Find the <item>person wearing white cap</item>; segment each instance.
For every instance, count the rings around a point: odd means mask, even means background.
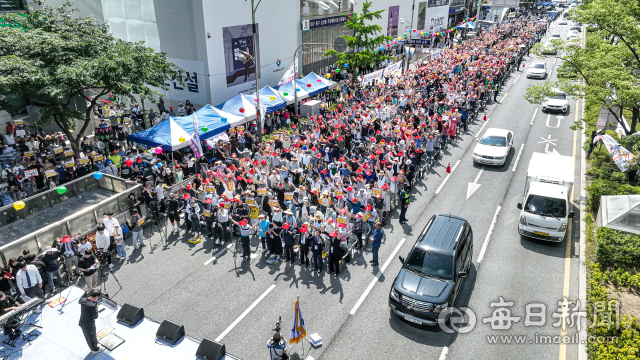
[[[57,249],[53,248],[50,246],[46,246],[45,251],[45,255],[43,256],[42,261],[45,265],[45,267],[48,277],[48,284],[53,294],[54,288],[53,277],[55,276],[59,287],[64,287],[64,286],[60,269],[60,265],[58,259]]]

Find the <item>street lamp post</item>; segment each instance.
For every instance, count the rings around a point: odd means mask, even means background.
[[[297,88],[296,78],[297,76],[296,70],[294,65],[294,73],[293,82],[294,104],[294,114],[298,114]],[[325,43],[303,43],[296,48],[294,52],[293,58],[293,62],[296,63],[296,58],[298,50],[302,47],[306,45],[322,45],[335,46],[335,44]],[[340,50],[335,50],[338,51]]]
[[[256,39],[257,35],[257,29],[255,21],[255,13],[261,1],[261,0],[258,1],[258,5],[254,6],[254,0],[251,0],[252,27],[252,39],[254,52],[254,56],[242,51],[243,55],[248,56],[254,61],[255,67],[255,72],[256,106],[256,120],[258,131],[259,136],[262,136],[263,134],[261,119],[260,101],[259,94],[259,79],[260,71],[258,51]]]

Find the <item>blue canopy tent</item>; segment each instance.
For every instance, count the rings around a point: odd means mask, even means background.
[[[475,23],[472,21],[468,21],[459,26],[457,26],[457,29],[475,29]]]
[[[319,76],[312,72],[311,73],[298,80],[298,83],[302,85],[304,90],[311,96],[329,89],[329,85],[324,82]]]
[[[230,127],[230,123],[237,117],[232,114],[228,114],[225,112],[221,112],[210,105],[206,105],[195,112],[198,122],[200,139],[203,140],[217,135],[229,129]],[[188,133],[191,134],[194,132],[193,119],[193,115],[173,118],[174,121]],[[207,131],[203,131],[203,128],[207,128]],[[226,117],[225,121],[221,120]]]
[[[246,118],[245,122],[252,120],[256,118],[256,109],[255,104],[254,97],[249,95],[243,94],[239,94],[234,97],[214,107],[221,109],[221,110],[234,115]],[[241,107],[245,111],[243,112],[240,111]]]
[[[269,86],[265,86],[259,91],[260,101],[261,106],[266,106],[266,113],[270,113],[275,111],[287,105],[286,101],[282,98],[278,91],[274,89]],[[256,98],[255,93],[248,96],[251,98]]]
[[[146,145],[152,147],[162,147],[163,150],[172,151],[188,146],[191,137],[189,132],[182,128],[173,118],[170,118],[149,129],[128,136],[129,141]]]

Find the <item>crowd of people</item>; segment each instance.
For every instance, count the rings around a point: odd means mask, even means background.
[[[138,105],[134,105],[131,111],[110,105],[103,110],[102,117],[117,117],[123,125],[117,127],[111,120],[109,137],[84,138],[81,154],[72,153],[60,134],[42,137],[40,130],[30,134],[20,125],[7,124],[5,139],[10,135],[14,143],[4,143],[4,154],[18,152],[21,158],[12,166],[3,166],[2,179],[7,182],[0,195],[4,205],[28,195],[29,181],[38,189],[47,189],[97,170],[143,184],[142,196],[131,195],[127,201],[131,213],[123,225],[107,213],[92,244],[85,238],[68,236],[53,244],[69,271],[84,275],[90,288],[96,285],[95,263],[99,261],[92,250],[117,253],[117,259],[125,259],[124,233],[132,232],[135,250],[144,246],[142,227],[138,221],[144,212],[166,214],[173,233],[183,226],[196,238],[208,238],[217,246],[237,238],[242,243],[244,260],[250,258],[250,235],[258,234],[260,251],[274,261],[285,260],[322,272],[327,266],[337,276],[340,270],[339,264],[371,243],[372,265],[378,265],[377,252],[384,236],[382,229],[395,208],[399,207],[399,220],[404,225],[413,189],[427,166],[435,166],[449,144],[454,143],[486,103],[491,101],[510,72],[519,68],[519,63],[528,50],[545,32],[548,20],[525,16],[513,19],[461,43],[452,42],[437,55],[414,63],[407,70],[367,84],[352,83],[322,95],[323,104],[318,114],[302,119],[289,107],[268,114],[265,119],[265,135],[261,137],[254,122],[247,123],[244,128],[229,130],[229,141],[219,141],[198,158],[187,148],[169,153],[140,148],[128,142],[126,134],[146,127]],[[51,261],[41,274],[52,290],[60,272]],[[160,116],[151,109],[148,115],[149,125],[165,120],[168,111],[161,100],[158,104]],[[7,270],[14,282],[21,263],[29,264],[29,258],[11,259]],[[194,108],[190,104],[181,107],[175,115],[188,115]],[[28,177],[23,171],[36,168],[37,174]],[[98,128],[106,129],[105,121]]]

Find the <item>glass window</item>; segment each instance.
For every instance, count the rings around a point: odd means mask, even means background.
[[[558,218],[565,218],[567,211],[567,207],[566,200],[557,198],[553,198],[537,195],[530,195],[525,205],[524,210],[529,213],[536,214],[542,216],[546,216]]]
[[[24,10],[25,8],[23,0],[0,0],[0,11],[11,11]]]
[[[448,280],[453,279],[453,273],[452,275],[454,265],[452,256],[431,251],[416,247],[413,250],[406,261],[405,268],[422,275]]]

